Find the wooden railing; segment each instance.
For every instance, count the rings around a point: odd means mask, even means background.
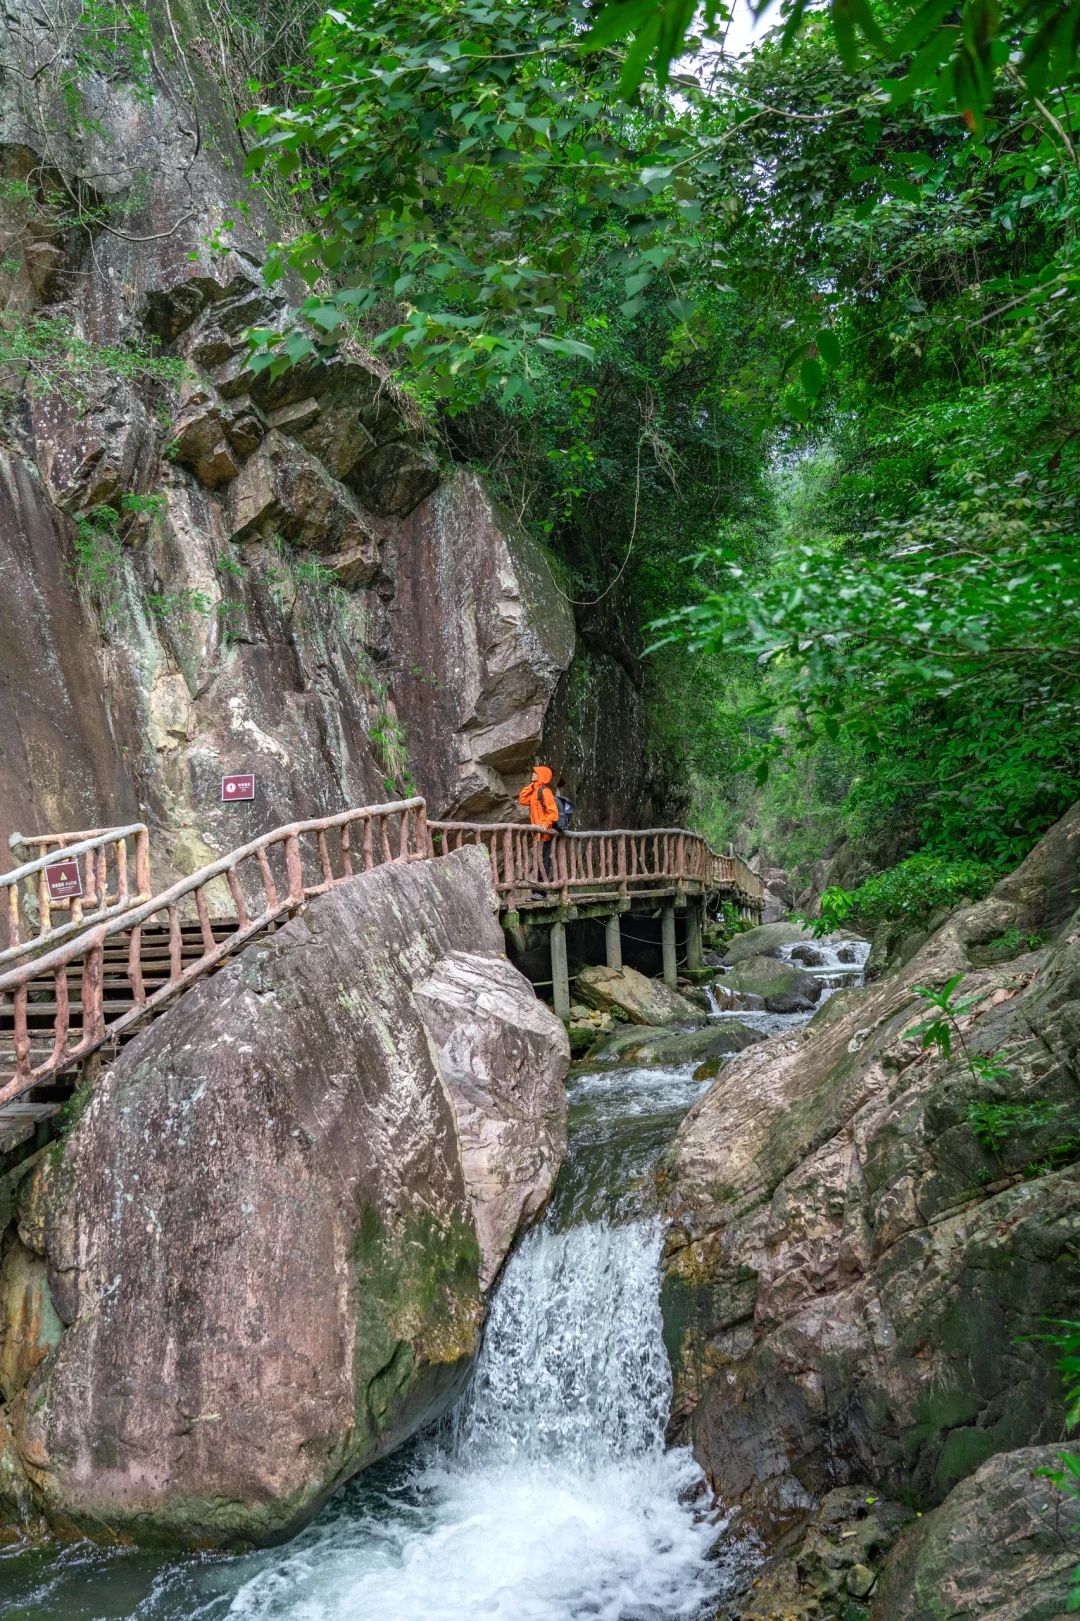
[[[12,1023],[11,1058],[0,1049],[0,1107],[41,1085],[128,1031],[271,925],[297,912],[306,900],[381,864],[421,860],[472,844],[486,849],[501,909],[510,910],[536,892],[557,902],[652,893],[728,893],[750,908],[761,906],[762,882],[738,857],[717,855],[700,835],[682,829],[622,830],[557,834],[550,842],[551,874],[544,867],[542,842],[530,824],[427,823],[425,801],[419,797],[290,824],[263,835],[151,898],[147,828],[142,825],[96,831],[72,842],[73,835],[42,835],[19,841],[42,847],[38,858],[0,877],[7,894],[8,945],[0,955],[0,1009]],[[66,922],[55,926],[43,867],[60,859],[85,861],[85,890]],[[27,885],[37,884],[37,934],[24,934],[21,919],[28,911]],[[136,888],[130,891],[126,843],[134,839]],[[52,1044],[33,1063],[33,1037]],[[153,947],[144,966],[144,932]]]
[[[84,917],[80,934],[66,943],[0,974],[0,1004],[11,998],[14,1014],[14,1072],[0,1073],[0,1106],[90,1055],[207,973],[269,925],[296,912],[306,900],[380,864],[424,859],[430,852],[424,799],[414,798],[287,825],[254,840],[152,898],[94,923]],[[31,1064],[29,981],[34,980],[36,996],[51,977],[55,1010],[50,1053],[37,1067]],[[123,933],[131,1004],[110,1021],[104,1003],[106,948]],[[160,929],[166,942],[161,982],[151,990],[144,981],[141,935],[146,927]],[[214,907],[219,936],[223,916],[232,925],[224,940],[215,936],[206,888],[223,879],[232,901],[231,917]],[[182,906],[193,901],[201,943],[199,955],[185,964],[181,922]],[[81,1021],[75,1024],[69,977],[79,979]],[[131,830],[116,829],[100,836],[113,841]],[[4,883],[26,874],[23,868],[4,876]],[[261,893],[259,902],[252,903],[249,896]]]
[[[94,924],[126,912],[151,898],[148,828],[142,823],[124,827],[32,836],[14,834],[8,842],[14,851],[36,848],[39,856],[0,876],[0,901],[6,923],[6,945],[0,951],[0,965],[36,954]],[[61,863],[77,863],[83,893],[60,899],[51,897],[47,869]],[[133,843],[135,886],[130,889],[128,840]],[[52,912],[67,913],[66,921],[53,925]]]
[[[572,893],[628,895],[661,889],[732,892],[747,905],[760,903],[763,892],[762,880],[739,857],[716,855],[701,835],[682,829],[622,830],[559,833],[550,840],[550,877],[543,860],[544,843],[529,823],[495,824],[435,821],[429,824],[434,854],[477,843],[488,851],[494,889],[509,907],[534,892],[568,903]]]

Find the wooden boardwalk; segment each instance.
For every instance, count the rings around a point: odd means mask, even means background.
[[[381,864],[423,860],[475,843],[487,851],[503,924],[512,935],[528,922],[549,931],[555,1009],[565,1017],[570,1012],[564,925],[583,915],[606,920],[609,964],[620,967],[619,916],[639,904],[662,909],[665,977],[674,982],[675,908],[686,908],[689,955],[700,955],[701,907],[712,896],[726,896],[746,916],[761,912],[762,882],[738,857],[716,855],[699,835],[679,828],[558,834],[551,842],[549,874],[538,837],[528,824],[427,823],[425,800],[418,797],[286,825],[244,845],[157,895],[151,893],[149,837],[145,824],[80,833],[16,836],[11,845],[38,853],[0,878],[7,937],[0,954],[0,1159],[23,1144],[28,1153],[89,1068],[106,1060],[178,996],[246,945],[300,911],[308,899]],[[57,901],[50,890],[50,867],[77,864],[81,894]]]

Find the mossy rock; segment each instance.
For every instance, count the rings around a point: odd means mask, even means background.
[[[790,921],[779,921],[754,928],[736,936],[728,945],[722,960],[725,966],[731,967],[751,957],[775,955],[781,946],[798,942],[813,943],[814,937],[811,930]]]
[[[822,990],[821,981],[798,967],[767,956],[754,955],[743,959],[725,975],[722,982],[724,989],[761,996],[768,1011],[785,1014],[808,1011],[819,1001]]]

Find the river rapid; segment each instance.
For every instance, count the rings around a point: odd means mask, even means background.
[[[645,1068],[598,1063],[570,1072],[570,1148],[545,1220],[518,1245],[495,1292],[481,1355],[469,1387],[441,1428],[345,1486],[310,1527],[284,1547],[239,1557],[170,1557],[89,1547],[0,1555],[0,1616],[5,1621],[226,1621],[670,1621],[703,1621],[732,1579],[719,1517],[710,1511],[702,1477],[688,1450],[663,1445],[672,1389],[659,1308],[660,1222],[651,1209],[651,1169],[687,1110],[710,1083],[694,1081],[691,1067]],[[861,963],[821,965],[827,991],[861,977]],[[769,1032],[805,1022],[807,1015],[740,1016]]]

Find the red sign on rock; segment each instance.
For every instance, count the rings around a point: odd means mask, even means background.
[[[222,802],[253,800],[255,796],[255,779],[253,774],[234,774],[223,776],[222,781],[221,796]]]
[[[77,860],[73,859],[47,865],[44,869],[47,883],[50,900],[57,901],[81,896],[83,892],[80,868]]]

